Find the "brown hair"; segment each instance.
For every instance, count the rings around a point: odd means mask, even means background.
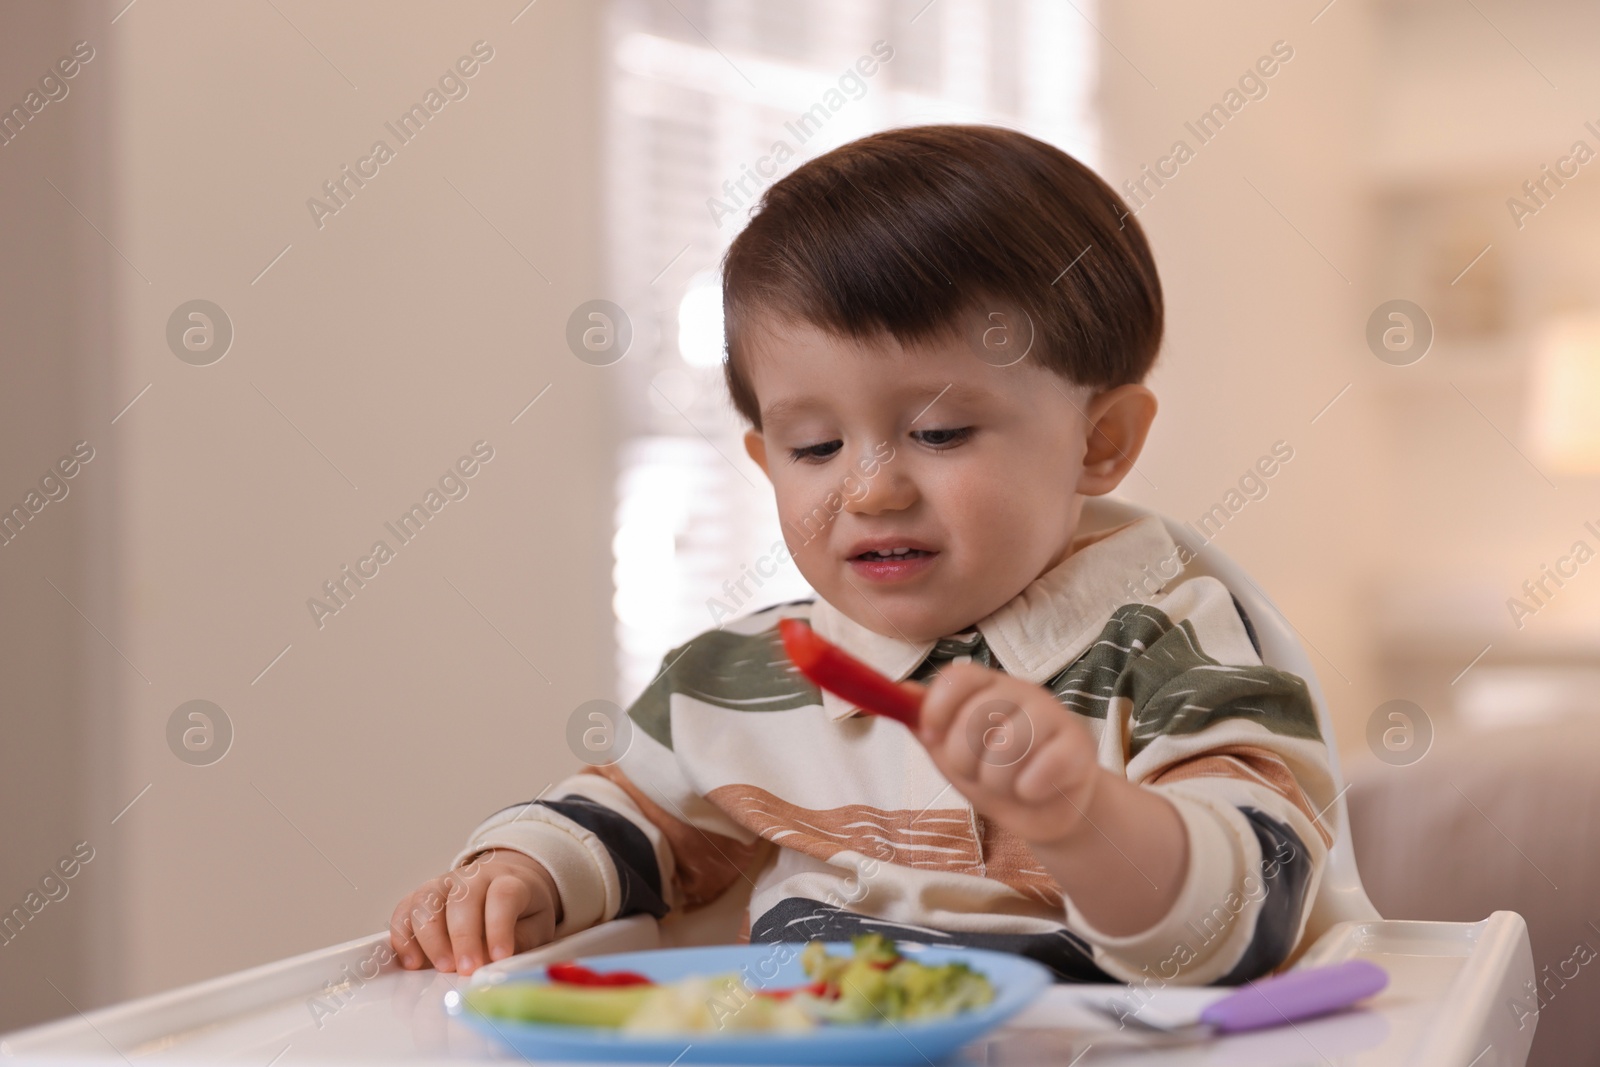
[[[801,321],[846,338],[866,341],[885,331],[904,346],[958,333],[962,315],[989,302],[1024,309],[1033,322],[1033,353],[1045,366],[1076,384],[1104,388],[1143,380],[1155,360],[1163,330],[1163,300],[1157,271],[1143,232],[1118,195],[1091,170],[1061,150],[1017,131],[989,125],[927,125],[892,129],[855,140],[804,164],[765,191],[747,227],[732,242],[721,262],[726,339],[725,378],[734,407],[759,429],[759,405],[742,369],[750,324],[763,313]]]

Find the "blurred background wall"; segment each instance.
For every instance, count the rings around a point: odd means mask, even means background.
[[[100,845],[111,814],[97,809],[115,801],[106,783],[119,774],[116,742],[120,681],[86,615],[112,627],[118,608],[116,481],[122,460],[106,439],[114,392],[114,284],[104,243],[78,213],[80,209],[104,220],[112,214],[111,90],[116,58],[100,51],[66,84],[69,95],[47,104],[19,135],[16,117],[4,129],[11,138],[0,149],[0,234],[0,315],[5,386],[0,391],[0,474],[7,511],[35,490],[41,511],[0,547],[0,660],[5,666],[4,743],[0,745],[0,887],[9,912],[63,859],[76,863],[72,847],[92,834]],[[47,905],[61,912],[21,930],[0,949],[6,981],[2,1026],[65,1014],[71,1006],[35,974],[60,983],[69,998],[90,999],[90,955],[120,942],[122,932],[110,922],[109,854],[98,851],[63,900]],[[4,90],[18,99],[72,49],[94,18],[77,5],[49,5],[25,19],[8,16],[0,41],[0,70],[19,73]],[[37,483],[51,473],[68,494],[52,503]],[[77,441],[89,442],[94,457],[80,469],[72,452]],[[62,480],[54,465],[65,457],[74,478]],[[115,997],[119,982],[104,984],[96,999]]]
[[[582,700],[612,695],[609,527],[615,420],[598,368],[550,354],[573,307],[600,292],[598,21],[590,4],[539,3],[524,13],[441,5],[317,7],[146,3],[14,6],[6,10],[4,97],[18,97],[81,39],[95,55],[0,153],[4,200],[4,500],[18,500],[81,439],[95,455],[0,552],[7,685],[3,897],[9,909],[82,840],[94,856],[0,952],[7,977],[2,1026],[63,1014],[380,929],[402,890],[444,867],[475,820],[565,774],[571,755],[549,735]],[[169,317],[190,300],[210,300],[232,324],[232,344],[208,366],[180,360],[168,340]],[[319,227],[306,203],[382,138],[395,154]],[[388,129],[461,59],[488,55],[450,99],[404,145]],[[395,555],[319,619],[307,606],[382,540]],[[182,315],[177,350],[200,362],[217,356],[223,319],[206,311],[217,334]],[[387,529],[432,489],[443,504],[407,545]],[[481,441],[493,457],[440,491],[440,481]],[[194,699],[222,709],[203,720],[172,716]]]
[[[1582,878],[1558,865],[1600,830],[1591,801],[1572,809],[1579,839],[1537,837],[1523,787],[1553,760],[1595,762],[1572,728],[1595,714],[1600,576],[1574,542],[1600,549],[1598,326],[1600,179],[1574,142],[1600,153],[1594,11],[1582,4],[1350,0],[1175,7],[1150,0],[945,0],[402,4],[111,2],[0,8],[0,103],[23,100],[81,40],[93,51],[0,146],[1,505],[47,499],[0,548],[6,743],[0,747],[0,903],[9,910],[82,841],[93,855],[0,951],[2,1029],[156,990],[380,929],[399,895],[442,866],[481,815],[536,794],[575,765],[564,730],[585,700],[630,701],[668,648],[717,622],[713,600],[776,539],[768,495],[720,392],[716,262],[750,205],[726,191],[833,88],[844,101],[783,169],[870,130],[917,121],[993,121],[1027,130],[1079,155],[1127,195],[1154,245],[1168,296],[1168,340],[1153,380],[1162,413],[1125,496],[1210,529],[1300,630],[1332,706],[1373,899],[1391,916],[1472,919],[1506,906],[1530,916],[1537,953],[1564,959],[1582,930]],[[1389,855],[1394,842],[1483,831],[1472,895],[1440,896],[1466,875]],[[1424,770],[1538,726],[1551,740],[1494,780]],[[1540,1023],[1542,1041],[1597,998],[1580,984]],[[839,80],[878,41],[893,51],[858,88]],[[1285,445],[1294,457],[1263,482],[1241,483],[1258,459]],[[787,572],[738,611],[805,592]],[[422,502],[425,529],[404,541],[387,527]],[[80,443],[93,452],[68,478],[44,479]],[[363,564],[381,538],[394,558]]]

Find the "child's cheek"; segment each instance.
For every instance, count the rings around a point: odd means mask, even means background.
[[[919,479],[919,493],[939,518],[943,529],[962,532],[963,540],[992,536],[1004,540],[1008,528],[1014,527],[1018,508],[1015,492],[1004,472],[979,469],[968,471],[945,470]]]
[[[797,560],[807,555],[822,559],[835,535],[835,526],[850,501],[835,478],[805,478],[787,473],[775,487],[777,509],[784,522],[784,536]]]

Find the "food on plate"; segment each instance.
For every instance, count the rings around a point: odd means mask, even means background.
[[[876,933],[853,938],[851,955],[831,955],[820,941],[809,942],[799,954],[809,983],[794,988],[766,989],[737,973],[690,977],[659,984],[638,973],[623,971],[600,972],[572,963],[551,964],[547,971],[548,982],[507,982],[471,990],[465,996],[466,1005],[483,1016],[521,1021],[612,1028],[642,1034],[757,1031],[796,1032],[823,1026],[939,1019],[987,1005],[995,998],[990,980],[960,961],[928,966],[902,955],[891,941]]]
[[[657,986],[622,1025],[623,1030],[630,1033],[658,1035],[688,1032],[701,1033],[769,1031],[776,1032],[796,1032],[813,1030],[817,1024],[799,997],[764,996],[751,991],[736,974],[711,977],[691,977]]]
[[[650,985],[654,984],[652,980],[635,972],[622,970],[607,972],[597,972],[572,962],[559,962],[547,966],[547,976],[551,982],[573,985],[600,987]]]
[[[987,978],[960,961],[928,966],[902,956],[891,942],[880,935],[863,935],[853,940],[854,955],[849,957],[828,955],[821,942],[810,942],[802,952],[802,963],[809,977],[825,986],[827,994],[813,998],[816,1012],[827,1023],[860,1023],[943,1018],[990,1003],[995,995]]]
[[[464,997],[466,1004],[481,1015],[518,1021],[605,1027],[621,1027],[651,993],[653,986],[600,987],[575,985],[558,982],[534,983],[512,981],[471,990]]]

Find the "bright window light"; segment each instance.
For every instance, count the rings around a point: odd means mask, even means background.
[[[1596,406],[1600,403],[1600,315],[1592,313],[1560,317],[1546,322],[1536,345],[1529,421],[1533,447],[1543,464],[1563,474],[1600,475],[1600,420],[1595,417]]]
[[[678,311],[678,344],[680,353],[685,362],[694,367],[717,367],[723,362],[724,333],[721,283],[715,275],[702,272],[693,279],[680,303]]]

